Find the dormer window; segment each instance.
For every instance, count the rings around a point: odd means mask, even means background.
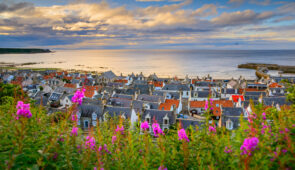
[[[226,128],[230,130],[234,129],[233,128],[233,122],[231,120],[227,120],[229,121],[226,121]]]
[[[164,125],[168,125],[169,121],[168,119],[164,119]]]
[[[149,124],[150,122],[150,118],[146,118],[146,120]]]

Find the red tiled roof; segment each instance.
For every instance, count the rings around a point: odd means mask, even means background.
[[[64,76],[63,78],[67,80],[72,80],[72,77]]]
[[[157,87],[163,87],[164,85],[165,84],[161,81],[157,81],[153,82],[154,86]]]
[[[176,109],[179,105],[180,100],[179,102],[179,100],[171,99],[167,99],[166,98],[165,103],[162,103],[160,104],[158,109],[160,110],[164,110],[168,111],[171,110],[172,105],[175,105]]]
[[[244,90],[247,92],[260,91],[262,92],[266,90],[264,89],[250,88],[245,88]]]
[[[67,83],[63,86],[65,87],[74,88],[76,88],[76,84],[74,84]]]
[[[171,110],[171,104],[169,103],[161,103],[159,106],[158,110],[162,110],[169,111]]]
[[[120,80],[116,80],[113,82],[124,83],[128,83],[128,80],[122,79],[118,79]]]
[[[220,107],[222,104],[222,107],[234,107],[234,105],[232,101],[228,100],[215,100],[212,102],[213,106],[212,105],[213,109],[215,107]],[[190,103],[190,107],[193,108],[201,108],[205,107],[205,101],[191,101]],[[208,103],[210,103],[209,101]]]
[[[177,108],[179,106],[179,102],[181,101],[174,99],[167,99],[166,98],[165,103],[168,103],[172,105],[174,104]]]
[[[234,102],[238,102],[240,97],[241,101],[244,101],[244,96],[242,95],[232,95],[232,99]]]
[[[280,88],[284,86],[277,84],[279,83],[273,83],[268,86],[271,88]]]

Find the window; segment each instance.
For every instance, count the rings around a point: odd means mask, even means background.
[[[146,120],[149,124],[150,123],[150,119],[148,118],[146,118]]]
[[[168,119],[164,119],[164,125],[168,125],[169,122]]]
[[[230,130],[234,129],[233,128],[233,122],[230,120],[229,119],[226,123],[226,128]]]
[[[88,128],[89,126],[89,122],[90,121],[86,120],[84,122],[84,128]]]
[[[189,92],[187,92],[187,97],[189,94]]]

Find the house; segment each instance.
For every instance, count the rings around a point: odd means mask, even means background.
[[[230,88],[222,88],[220,92],[221,96],[221,99],[227,99],[231,97],[233,95],[239,95],[240,94],[238,89]]]
[[[222,111],[221,118],[219,126],[227,127],[225,128],[229,130],[237,129],[240,125],[240,119],[241,115],[246,119],[248,115],[244,113],[244,112],[243,108],[224,107],[223,107],[221,107],[221,113]]]
[[[142,114],[142,111],[145,110],[153,109],[155,110],[159,108],[159,102],[151,102],[145,101],[133,100],[131,104],[131,107],[136,111],[134,112]]]
[[[285,96],[287,93],[287,89],[286,88],[278,87],[276,88],[268,88],[267,93],[268,91],[268,96]]]
[[[262,102],[264,106],[271,106],[276,107],[279,111],[281,107],[284,106],[290,106],[292,104],[289,100],[288,102],[286,97],[262,97],[261,99],[260,97],[260,102]]]
[[[113,82],[116,78],[117,77],[112,71],[108,71],[103,73],[98,77],[98,82],[104,83]]]
[[[141,101],[154,102],[158,102],[160,103],[165,101],[163,100],[165,100],[163,96],[148,95],[146,94],[140,94],[136,96],[136,99]]]
[[[201,118],[204,113],[205,113],[205,109],[206,101],[190,101],[188,106],[189,114],[194,117]],[[207,102],[211,105],[210,107],[212,107],[213,110],[212,111],[213,116],[219,119],[221,114],[221,107],[234,107],[234,105],[232,101],[230,100],[214,100],[212,102],[212,105],[209,103],[211,103],[211,102]]]
[[[243,103],[245,100],[244,96],[242,95],[233,95],[228,99],[231,100],[234,102],[235,107],[242,107]]]
[[[125,99],[121,98],[111,98],[107,101],[107,105],[117,106],[124,107],[131,107],[132,100]]]
[[[84,130],[88,130],[90,127],[98,125],[97,124],[97,122],[101,117],[103,113],[103,107],[99,105],[83,105],[83,104],[78,107],[77,116],[78,119],[77,124]]]
[[[154,89],[155,90],[161,90],[165,85],[166,84],[162,81],[153,81]]]
[[[62,107],[71,107],[73,103],[72,102],[72,97],[75,95],[71,94],[63,94],[61,98],[60,99],[60,105],[62,105]]]
[[[176,113],[179,114],[181,113],[182,109],[182,104],[181,100],[171,99],[166,99],[165,102],[160,104],[158,109],[160,110],[173,111],[175,109],[176,109]]]
[[[175,111],[155,110],[152,109],[148,110],[143,110],[143,112],[141,116],[141,122],[147,121],[149,123],[149,127],[151,128],[148,129],[151,134],[152,132],[152,124],[155,123],[159,123],[160,127],[163,131],[168,130],[171,125],[175,124],[176,120],[176,115]]]
[[[103,114],[100,120],[109,121],[107,120],[111,117],[119,117],[126,120],[130,120],[132,127],[138,121],[138,117],[134,109],[129,107],[121,107],[109,106],[105,106],[103,112]]]
[[[204,90],[200,91],[202,90],[196,91],[191,91],[191,95],[189,99],[189,101],[204,101],[208,99],[209,97],[213,99],[214,100],[218,100],[219,98],[217,92],[216,93],[214,89],[209,89],[211,90]]]
[[[201,128],[203,124],[204,126],[205,122],[206,121],[199,119],[192,118],[186,119],[178,118],[175,120],[181,124],[181,128],[186,129],[191,127],[192,128],[197,128],[195,127]]]
[[[171,84],[165,84],[165,85],[162,89],[162,91],[169,92],[180,92],[182,97],[183,98],[188,99],[190,95],[190,87],[189,89],[188,85],[184,84],[178,84],[175,83]]]

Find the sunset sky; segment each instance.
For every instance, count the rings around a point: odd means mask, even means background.
[[[170,0],[110,0],[106,1],[92,0],[28,0],[24,1],[18,0],[0,0],[0,47],[32,47],[56,49],[295,49],[295,4],[294,0]]]

